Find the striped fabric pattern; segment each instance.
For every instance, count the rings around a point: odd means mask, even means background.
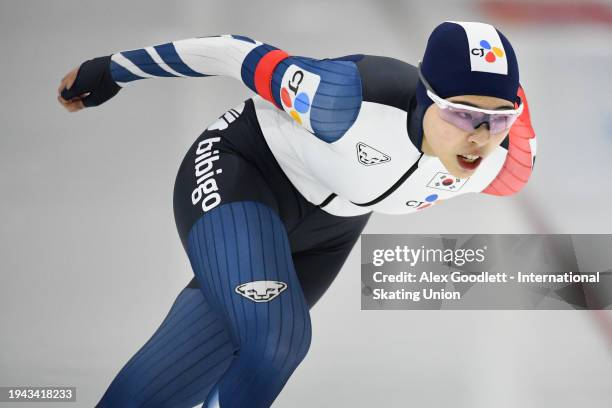
[[[290,65],[294,64],[307,71],[320,76],[321,80],[317,91],[312,100],[310,120],[315,136],[326,142],[331,143],[341,138],[355,122],[359,113],[362,101],[362,85],[358,69],[353,61],[332,60],[326,59],[319,60],[305,57],[291,57],[282,61],[274,73],[272,81],[272,92],[278,107],[281,103],[281,81],[285,72]]]
[[[270,208],[258,202],[242,201],[223,204],[204,214],[200,220],[193,226],[188,238],[188,254],[195,274],[201,284],[204,295],[226,323],[234,343],[239,351],[229,368],[219,381],[211,398],[218,393],[218,405],[224,408],[250,407],[255,408],[269,407],[280,392],[290,376],[305,356],[310,346],[311,330],[309,311],[293,264],[290,246],[286,230],[278,215]],[[236,289],[243,284],[257,281],[283,282],[287,288],[269,301],[257,302],[239,294]],[[204,407],[215,407],[214,402],[210,401]]]
[[[245,85],[280,109],[283,109],[281,98],[282,79],[289,66],[294,65],[321,78],[316,94],[309,96],[309,120],[306,129],[325,142],[331,143],[341,138],[353,124],[358,116],[362,100],[362,87],[358,70],[353,60],[325,59],[320,60],[304,57],[293,57],[273,46],[239,35],[222,35],[181,40],[150,47],[116,53],[111,56],[111,76],[119,86],[124,87],[135,81],[147,78],[202,77],[218,75],[228,76],[241,80]]]
[[[226,75],[241,79],[240,73],[244,56],[261,44],[244,36],[222,35],[181,40],[135,50],[119,52],[111,56],[111,74],[116,83],[123,87],[136,80],[157,77],[203,77],[217,75]]]
[[[246,201],[224,204],[204,214],[189,233],[188,256],[202,288],[184,288],[164,321],[148,342],[133,356],[116,377],[96,408],[134,407],[157,407],[190,408],[200,404],[207,408],[269,407],[308,351],[311,339],[311,327],[309,310],[296,274],[286,231],[277,214],[270,208],[260,203]],[[256,302],[236,292],[236,286],[259,280],[280,281],[286,284],[286,289],[271,301]]]
[[[96,408],[135,407],[192,407],[203,402],[231,363],[235,349],[230,339],[229,333],[221,318],[214,312],[198,288],[184,288],[161,325],[145,345],[132,357],[115,378]]]

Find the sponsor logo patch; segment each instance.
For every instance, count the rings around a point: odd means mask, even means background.
[[[227,129],[229,125],[237,119],[241,114],[244,108],[245,104],[243,102],[242,104],[226,112],[207,128],[207,130],[223,130]]]
[[[235,292],[255,302],[267,302],[272,300],[282,293],[287,287],[287,283],[276,281],[260,280],[262,281],[255,281],[242,284],[235,288]]]
[[[480,57],[484,57],[485,61],[489,63],[493,63],[499,58],[503,58],[505,55],[504,51],[501,48],[493,46],[486,40],[482,39],[479,44],[481,48],[472,48],[471,53]]]
[[[219,137],[211,137],[199,141],[197,146],[194,170],[196,185],[191,195],[193,206],[200,204],[204,212],[209,211],[215,207],[221,202],[221,198],[218,186],[214,176],[222,173],[222,168],[214,168],[215,163],[219,158],[219,151],[213,149],[213,145],[222,139]]]
[[[440,199],[439,198],[438,194],[431,194],[421,200],[410,200],[406,202],[406,205],[411,208],[416,208],[414,209],[420,210],[431,206],[444,200]]]
[[[465,22],[449,21],[453,23],[460,25],[464,28],[468,42],[468,50],[470,57],[471,71],[487,72],[508,75],[507,59],[505,57],[505,50],[498,32],[492,25],[478,22]]]
[[[364,165],[373,165],[388,162],[392,159],[390,156],[362,142],[358,142],[356,145],[357,153],[357,157],[359,162]]]
[[[312,102],[320,83],[320,76],[305,70],[293,64],[286,71],[283,76],[281,83],[281,99],[283,108],[296,122],[312,132],[314,132],[311,125],[310,119]]]

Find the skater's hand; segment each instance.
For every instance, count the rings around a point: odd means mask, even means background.
[[[113,79],[110,68],[111,60],[111,56],[105,56],[86,61],[78,67],[68,72],[62,79],[58,88],[58,102],[70,112],[75,112],[81,110],[85,107],[97,106],[107,101],[117,94],[121,88]]]
[[[71,98],[67,100],[62,97],[62,91],[66,90],[70,90],[76,79],[79,67],[77,67],[67,73],[62,79],[58,88],[58,92],[57,99],[60,104],[70,112],[76,112],[84,108],[85,106],[82,100],[85,96],[89,95],[89,91],[79,95]]]

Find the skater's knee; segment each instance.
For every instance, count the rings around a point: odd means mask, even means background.
[[[281,376],[290,375],[306,356],[310,347],[311,339],[310,321],[301,323],[293,321],[288,324],[300,325],[301,327],[290,330],[270,330],[263,336],[259,334],[257,341],[248,342],[240,347],[238,354],[238,358],[251,362],[253,366],[252,369],[256,369],[260,372],[280,373]]]

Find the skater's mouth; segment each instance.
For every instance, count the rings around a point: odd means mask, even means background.
[[[457,155],[457,160],[459,164],[463,169],[472,171],[476,169],[480,164],[483,158],[481,155],[475,154],[466,154],[464,155]]]

